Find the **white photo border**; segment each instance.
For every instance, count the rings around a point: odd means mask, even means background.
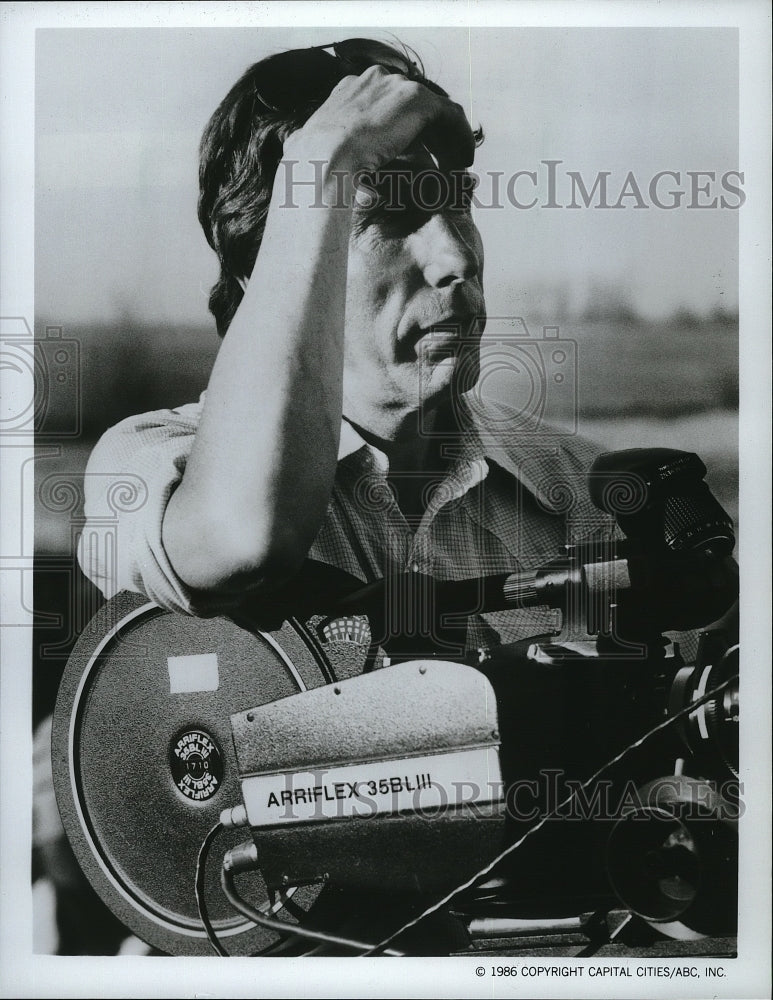
[[[741,835],[739,958],[724,962],[727,978],[709,984],[646,980],[649,996],[769,997],[771,796],[770,751],[770,343],[770,6],[763,2],[584,2],[537,0],[514,5],[501,2],[451,3],[234,3],[221,5],[185,3],[4,3],[0,8],[0,65],[2,69],[2,127],[0,131],[0,176],[2,197],[0,315],[34,318],[34,107],[35,29],[41,27],[307,25],[422,25],[603,26],[736,26],[740,33],[740,169],[744,170],[747,210],[740,214],[740,521],[743,528],[737,552],[742,574],[742,655],[745,693],[741,749],[746,808]],[[516,995],[513,983],[475,977],[476,958],[345,961],[320,958],[311,962],[157,958],[64,958],[32,954],[29,844],[31,840],[30,629],[14,628],[2,633],[2,674],[0,678],[0,878],[0,995],[25,997],[292,996],[457,996]],[[20,512],[33,498],[18,492],[19,468],[31,455],[31,442],[0,447],[2,482],[2,552],[15,552],[22,527]],[[529,996],[598,996],[598,980],[531,980],[527,983]],[[641,996],[640,982],[615,979],[607,995]],[[3,589],[2,604],[16,606],[18,595]]]

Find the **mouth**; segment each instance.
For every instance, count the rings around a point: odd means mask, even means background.
[[[485,323],[484,306],[471,296],[468,301],[460,301],[452,304],[428,301],[421,302],[418,308],[407,311],[398,329],[396,339],[396,360],[401,363],[414,364],[422,359],[434,365],[445,359],[456,362],[471,351],[478,352]]]
[[[433,324],[429,326],[420,328],[422,331],[422,336],[429,336],[443,338],[449,338],[461,339],[464,327],[469,324],[464,324],[460,321],[453,321],[449,320]]]
[[[422,343],[431,348],[437,346],[447,348],[459,345],[472,339],[477,341],[477,337],[472,338],[474,318],[472,315],[456,315],[445,317],[436,322],[416,326],[412,331],[411,341],[416,345]]]

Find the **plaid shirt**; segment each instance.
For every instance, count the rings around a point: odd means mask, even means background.
[[[388,457],[364,440],[349,423],[343,421],[336,479],[325,520],[308,556],[368,582],[411,569],[445,581],[535,568],[557,555],[565,543],[610,532],[611,521],[591,504],[584,481],[598,449],[578,437],[527,423],[506,407],[467,399],[458,405],[442,430],[444,471],[427,475],[426,506],[421,518],[405,517],[388,482]],[[198,403],[128,418],[107,432],[91,454],[85,477],[85,526],[79,545],[79,561],[86,575],[109,597],[123,589],[141,592],[163,607],[186,614],[212,615],[232,612],[233,602],[191,593],[172,568],[161,541],[162,520],[170,496],[182,478],[202,410],[203,397]],[[469,643],[510,642],[556,629],[558,612],[538,608],[485,615],[472,620]]]

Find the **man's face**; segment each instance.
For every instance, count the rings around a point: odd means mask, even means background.
[[[394,170],[382,172],[377,187],[379,198],[372,206],[355,208],[348,263],[345,341],[344,412],[348,418],[367,427],[366,415],[375,408],[391,411],[395,417],[437,405],[451,393],[468,390],[478,377],[479,340],[486,316],[482,285],[483,247],[469,210],[469,190],[463,193],[459,175],[444,184],[426,151],[399,158]],[[440,201],[444,207],[431,210]]]

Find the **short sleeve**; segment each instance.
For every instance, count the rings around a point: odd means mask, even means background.
[[[85,522],[78,546],[78,559],[83,572],[108,598],[122,590],[138,591],[164,608],[185,614],[215,614],[219,609],[204,607],[176,574],[162,545],[162,524],[169,500],[183,476],[201,415],[202,400],[179,408],[155,411],[126,419],[105,433],[91,454],[84,477]]]

